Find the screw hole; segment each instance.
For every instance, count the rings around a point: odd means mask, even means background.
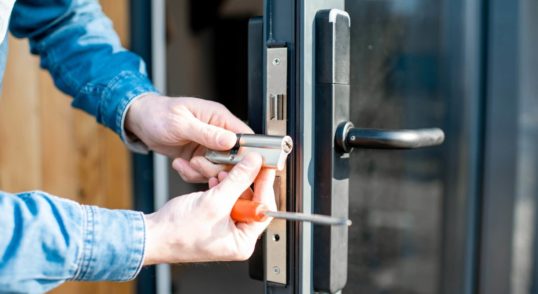
[[[273,237],[273,241],[277,242],[281,239],[280,238],[279,234],[274,234]]]

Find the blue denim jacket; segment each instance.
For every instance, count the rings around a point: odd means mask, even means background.
[[[38,191],[15,194],[0,192],[0,292],[16,292],[29,293],[44,292],[67,280],[105,280],[122,281],[134,278],[140,270],[144,255],[145,229],[143,215],[139,212],[120,210],[109,210],[91,206],[85,206]],[[96,117],[97,121],[118,133],[124,140],[123,121],[130,102],[141,94],[156,91],[146,76],[144,63],[138,56],[122,48],[109,20],[103,14],[97,0],[18,0],[13,8],[10,24],[10,32],[16,37],[29,39],[31,52],[40,56],[41,66],[49,71],[57,87],[73,97],[72,105],[83,110]],[[0,46],[0,81],[3,76],[7,51],[7,38]]]

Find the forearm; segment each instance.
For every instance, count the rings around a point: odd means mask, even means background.
[[[42,192],[33,192],[14,194],[0,192],[0,255],[2,259],[0,266],[0,292],[44,292],[67,280],[100,280],[123,281],[134,278],[142,266],[145,243],[145,231],[143,215],[138,212],[122,210],[109,210],[91,206],[80,205],[75,202],[55,197]]]

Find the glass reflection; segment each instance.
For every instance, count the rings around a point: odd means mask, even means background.
[[[441,208],[443,188],[440,148],[430,148],[417,151],[394,151],[356,150],[352,160],[352,172],[350,191],[350,215],[354,225],[350,229],[348,284],[343,291],[349,293],[436,293],[439,286],[441,251]],[[346,1],[346,9],[352,16],[351,118],[356,126],[379,128],[417,128],[443,125],[445,104],[438,83],[440,41],[438,37],[440,30],[439,1],[424,0],[402,1]]]

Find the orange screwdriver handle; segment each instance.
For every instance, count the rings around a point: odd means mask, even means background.
[[[254,222],[259,222],[263,221],[268,218],[264,213],[264,211],[267,211],[267,207],[260,203],[249,200],[243,199],[238,199],[234,205],[231,212],[231,218],[236,221],[241,222],[249,223]]]

